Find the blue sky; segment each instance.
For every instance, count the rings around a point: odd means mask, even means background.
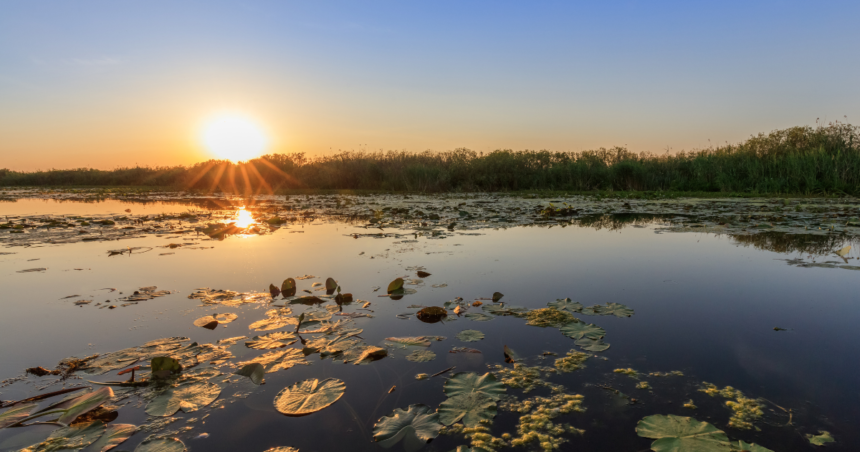
[[[635,151],[661,152],[706,147],[711,143],[738,142],[751,134],[823,120],[855,120],[860,113],[860,28],[856,26],[860,2],[463,2],[109,1],[43,2],[6,0],[0,22],[0,167],[19,169],[185,164],[209,158],[196,134],[202,120],[215,110],[239,110],[256,119],[271,137],[271,152],[327,153],[342,150],[447,150],[462,146],[485,152],[500,148],[572,151],[620,145]]]

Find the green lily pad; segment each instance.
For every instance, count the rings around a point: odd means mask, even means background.
[[[624,305],[616,303],[608,303],[605,305],[596,305],[588,307],[582,309],[581,313],[588,315],[614,315],[618,317],[629,317],[634,314],[634,310]]]
[[[259,363],[251,363],[244,366],[240,369],[235,372],[236,375],[245,376],[249,378],[254,384],[259,385],[261,384],[264,378],[265,374],[265,370],[263,366]]]
[[[388,285],[387,292],[388,294],[394,293],[398,291],[402,291],[403,289],[404,282],[403,278],[398,278],[394,280]]]
[[[773,452],[772,450],[756,444],[747,443],[741,440],[738,443],[737,447],[739,451],[744,452]]]
[[[485,334],[478,330],[474,330],[468,329],[470,330],[464,330],[460,332],[457,336],[460,341],[467,342],[476,342],[485,338]]]
[[[494,374],[488,372],[480,376],[473,372],[460,372],[451,376],[445,383],[443,389],[444,393],[449,397],[453,397],[464,394],[482,394],[493,400],[498,400],[505,395],[506,391],[504,384],[498,381]]]
[[[332,278],[330,277],[326,279],[325,285],[326,291],[331,292],[335,291],[337,289],[338,285],[336,281]]]
[[[566,311],[572,313],[578,313],[582,311],[583,307],[582,303],[576,302],[572,302],[570,298],[566,298],[562,299],[558,299],[554,302],[551,302],[546,305],[562,311]]]
[[[832,436],[829,432],[821,430],[818,435],[814,435],[808,434],[806,436],[809,442],[813,445],[820,446],[824,446],[828,443],[836,442]]]
[[[173,375],[177,375],[182,372],[183,367],[177,359],[161,356],[163,357],[155,357],[151,359],[151,373],[154,378],[167,378]]]
[[[605,343],[600,339],[593,339],[586,337],[576,340],[574,343],[582,349],[595,352],[599,352],[607,350],[610,346],[610,344]]]
[[[380,418],[374,426],[373,431],[373,438],[384,447],[389,447],[406,437],[410,436],[426,443],[437,437],[443,426],[439,421],[439,414],[426,405],[421,404],[409,405],[408,410],[395,409],[392,414]]]
[[[176,438],[166,437],[164,438],[159,438],[147,439],[135,448],[134,452],[185,452],[187,449],[183,442]]]
[[[436,358],[436,354],[429,350],[416,350],[406,356],[406,360],[413,362],[427,362],[432,360]]]
[[[571,322],[561,327],[560,330],[562,334],[573,339],[578,339],[585,338],[597,340],[603,338],[605,335],[605,330],[593,324],[586,324],[583,322]]]
[[[506,316],[514,316],[524,312],[528,312],[528,309],[524,307],[504,304],[486,304],[481,308],[484,312],[491,315]]]
[[[297,383],[280,391],[274,399],[274,406],[280,412],[287,415],[298,416],[310,414],[321,410],[335,403],[345,393],[345,383],[338,379],[330,378],[324,380],[310,379]]]
[[[88,446],[97,440],[105,432],[105,427],[102,421],[96,421],[91,423],[72,426],[61,428],[52,432],[45,441],[28,447],[18,452],[50,452],[68,450],[80,450]]]
[[[137,431],[137,426],[130,424],[109,424],[103,435],[88,449],[95,452],[105,452],[114,448],[128,439]]]
[[[468,313],[464,316],[467,318],[474,321],[489,321],[493,319],[494,318],[493,316],[482,313]]]
[[[190,413],[198,410],[210,404],[216,400],[221,392],[221,388],[216,384],[204,380],[196,379],[192,379],[188,381],[175,386],[170,387],[162,391],[151,400],[145,408],[145,412],[151,416],[171,416],[181,409],[184,413]]]
[[[638,422],[636,429],[637,434],[642,437],[656,439],[651,445],[651,449],[656,452],[725,452],[731,450],[731,445],[725,433],[709,423],[698,421],[694,418],[671,415],[652,415],[644,418]]]
[[[39,405],[32,402],[32,404],[24,404],[12,407],[0,414],[0,429],[7,427],[7,426],[15,424],[28,417],[29,413]]]
[[[482,393],[473,392],[471,393],[465,393],[452,397],[441,403],[438,410],[440,422],[445,425],[451,425],[461,420],[466,427],[473,427],[479,425],[482,420],[491,420],[497,415],[496,401],[492,398]]]
[[[245,342],[245,346],[249,348],[262,350],[269,349],[283,348],[296,342],[296,334],[289,332],[277,332],[259,336],[255,336],[252,340]]]

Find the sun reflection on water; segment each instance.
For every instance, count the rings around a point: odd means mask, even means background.
[[[251,212],[247,211],[243,205],[235,214],[235,220],[233,221],[236,227],[243,228],[243,229],[256,224],[256,222]]]

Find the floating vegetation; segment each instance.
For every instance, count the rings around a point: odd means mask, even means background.
[[[406,411],[398,408],[394,410],[392,414],[380,418],[374,426],[373,431],[373,438],[384,447],[390,447],[408,436],[425,443],[437,437],[443,427],[439,420],[439,414],[426,405],[420,404],[409,405]]]
[[[262,349],[260,350],[282,348],[291,345],[296,342],[296,334],[289,332],[275,332],[260,336],[256,336],[252,339],[244,343],[246,347],[254,349]]]
[[[577,321],[575,317],[569,313],[552,308],[542,308],[529,311],[525,314],[525,317],[528,325],[541,327],[559,327]]]
[[[415,379],[418,380],[424,380],[429,378],[429,375],[425,373],[420,373],[415,375]]]
[[[584,367],[584,363],[589,356],[585,353],[572,350],[567,353],[566,356],[555,360],[554,363],[555,368],[560,372],[567,373],[580,369]]]
[[[619,368],[612,371],[615,373],[623,374],[631,377],[635,379],[639,379],[639,372],[631,368]]]
[[[630,317],[634,314],[634,310],[624,305],[616,303],[608,303],[605,305],[597,305],[583,308],[580,312],[586,315],[613,315],[617,317]]]
[[[713,452],[739,450],[757,452],[773,452],[763,447],[742,442],[736,443],[731,443],[725,433],[708,423],[698,421],[694,418],[671,415],[652,415],[644,418],[637,424],[636,431],[638,435],[647,438],[656,439],[651,446],[652,450],[659,452],[680,451]]]
[[[345,393],[345,385],[343,381],[332,378],[321,380],[317,379],[311,379],[296,383],[289,387],[285,388],[276,395],[274,402],[275,408],[280,412],[287,415],[298,416],[310,414],[321,410],[335,403]]]
[[[566,394],[562,393],[546,397],[533,397],[522,401],[506,400],[499,407],[504,410],[521,413],[517,426],[518,437],[511,438],[509,443],[513,446],[526,446],[535,442],[543,451],[548,451],[560,449],[562,444],[569,441],[560,435],[571,434],[581,435],[585,432],[568,424],[556,424],[552,420],[563,414],[575,412],[586,412],[582,404],[584,396],[577,394]]]
[[[685,408],[692,409],[697,409],[697,407],[694,403],[692,399],[689,400],[689,401],[683,404],[684,409]]]
[[[492,400],[499,400],[505,395],[506,391],[504,383],[499,381],[493,373],[486,373],[480,376],[473,372],[461,372],[453,375],[445,382],[443,390],[448,397],[453,397],[465,394],[481,394]]]
[[[587,324],[583,322],[572,322],[562,326],[560,329],[561,333],[573,339],[580,339],[585,338],[595,340],[602,339],[606,334],[605,330],[593,324]]]
[[[670,371],[668,372],[652,372],[648,374],[649,376],[658,377],[680,376],[684,376],[683,372],[681,371]]]
[[[640,382],[636,385],[636,389],[649,390],[652,388],[648,382],[644,381]]]
[[[753,423],[764,415],[760,404],[755,400],[745,397],[742,392],[730,386],[720,389],[717,386],[707,382],[702,382],[704,388],[698,390],[712,397],[721,396],[725,398],[735,400],[728,400],[726,404],[732,411],[732,415],[727,426],[744,430],[753,428]]]
[[[470,330],[464,330],[459,333],[456,337],[461,341],[466,342],[476,342],[482,340],[485,336],[483,332],[477,330],[473,330],[469,329]]]
[[[828,443],[836,442],[829,432],[821,430],[818,435],[807,434],[806,437],[810,444],[817,446],[824,446]]]
[[[429,350],[416,350],[406,356],[406,360],[414,362],[428,362],[436,358],[436,354]]]
[[[542,368],[538,367],[530,367],[520,364],[514,364],[512,368],[508,368],[501,365],[496,365],[491,367],[502,383],[509,387],[522,389],[525,394],[541,386],[550,386],[550,384],[541,379],[542,375]]]

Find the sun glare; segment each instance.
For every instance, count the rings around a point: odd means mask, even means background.
[[[230,160],[234,162],[249,160],[261,156],[265,151],[268,145],[268,139],[262,128],[252,119],[242,114],[229,112],[218,114],[210,118],[205,122],[201,131],[201,140],[206,149],[217,158]]]
[[[243,205],[236,213],[235,225],[240,228],[246,228],[256,223],[251,212],[247,211]]]

